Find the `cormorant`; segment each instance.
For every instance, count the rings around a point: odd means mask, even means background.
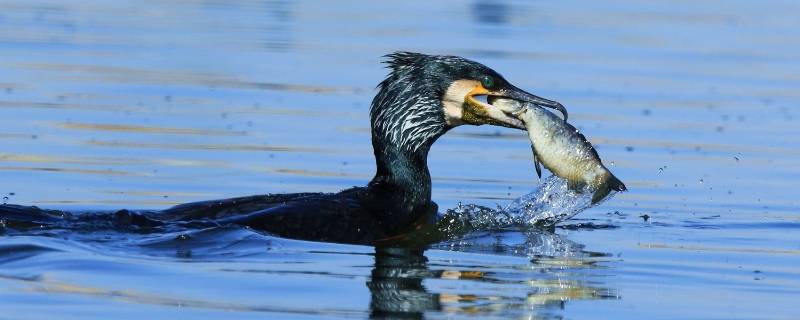
[[[156,224],[180,221],[210,221],[223,224],[237,224],[289,238],[319,241],[354,243],[372,243],[401,235],[429,222],[436,217],[437,207],[431,200],[431,179],[427,164],[428,153],[433,143],[450,129],[463,124],[476,125],[488,124],[525,130],[521,121],[482,101],[478,96],[505,97],[559,110],[567,118],[566,109],[559,103],[530,94],[512,85],[497,72],[479,63],[455,56],[431,55],[408,52],[396,52],[385,56],[389,74],[377,87],[378,91],[371,104],[370,113],[372,141],[377,168],[375,176],[366,187],[356,187],[332,194],[308,193],[264,195],[191,203],[156,212],[132,212],[125,210],[116,213],[116,220],[137,224]],[[18,214],[19,206],[0,207],[0,216]]]

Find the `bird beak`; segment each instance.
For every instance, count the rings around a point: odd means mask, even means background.
[[[509,85],[505,88],[492,91],[485,88],[481,85],[477,85],[467,94],[466,101],[466,108],[464,109],[463,120],[468,123],[485,123],[520,129],[525,129],[524,124],[514,116],[488,103],[484,103],[476,98],[478,96],[487,96],[487,101],[492,101],[493,99],[501,97],[534,104],[543,107],[554,109],[562,113],[565,122],[568,116],[567,111],[563,105],[557,102],[536,96],[513,86]]]
[[[510,89],[505,89],[497,90],[500,92],[494,93],[489,93],[489,97],[503,97],[513,99],[518,101],[527,102],[542,107],[550,108],[559,111],[563,116],[563,120],[567,121],[568,117],[568,113],[565,107],[561,103],[536,96],[513,86],[509,85]]]

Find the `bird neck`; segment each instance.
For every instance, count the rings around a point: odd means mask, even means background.
[[[385,229],[387,234],[398,234],[413,224],[421,217],[436,211],[436,206],[431,200],[431,179],[427,165],[427,148],[410,154],[400,148],[394,146],[377,143],[373,140],[377,169],[374,177],[368,185],[371,197],[370,206],[374,216]]]
[[[376,141],[374,136],[373,145],[376,162],[376,173],[369,186],[379,187],[395,193],[409,205],[427,205],[431,198],[431,178],[427,164],[428,144],[412,152],[402,147],[381,141]]]
[[[448,130],[439,93],[432,84],[422,81],[425,77],[418,68],[395,68],[391,74],[378,86],[379,90],[372,102],[370,110],[372,141],[376,162],[376,173],[369,186],[375,193],[397,206],[394,211],[416,210],[431,203],[431,179],[427,164],[428,151],[436,140]]]

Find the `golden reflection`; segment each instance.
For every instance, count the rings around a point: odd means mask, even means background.
[[[519,252],[535,257],[526,265],[508,264],[504,265],[460,266],[456,268],[437,268],[429,265],[422,249],[397,248],[376,248],[374,269],[367,285],[372,295],[371,306],[373,318],[420,318],[430,311],[437,311],[446,313],[510,317],[526,316],[533,318],[564,308],[566,302],[579,300],[620,299],[613,291],[596,282],[586,280],[582,269],[595,268],[600,254],[583,252],[581,246],[552,233],[528,232],[525,243],[504,248],[502,252]],[[499,243],[485,244],[464,240],[456,246],[441,244],[434,247],[449,247],[461,251],[472,251],[497,250]],[[444,280],[445,282],[426,283],[429,279]],[[488,291],[481,289],[490,284],[492,289]],[[447,263],[438,260],[435,266]],[[463,263],[449,261],[459,265]]]
[[[559,276],[569,277],[569,274],[558,275],[553,273],[548,276],[556,276],[556,279],[531,279],[518,282],[517,287],[508,291],[508,295],[459,294],[443,292],[438,294],[438,303],[442,305],[442,310],[451,313],[466,313],[470,314],[483,313],[495,313],[522,307],[528,310],[534,310],[538,308],[554,306],[561,309],[564,302],[579,300],[614,299],[618,298],[609,289],[590,285],[586,281],[563,279]],[[500,280],[489,277],[484,277],[485,273],[481,271],[463,271],[447,270],[441,272],[440,279],[455,280],[476,280],[491,281],[496,283]],[[560,266],[585,266],[593,264],[593,262],[580,263],[574,259],[568,259],[564,262],[553,264]],[[515,297],[513,293],[524,293],[525,297]],[[516,285],[512,281],[511,285]]]

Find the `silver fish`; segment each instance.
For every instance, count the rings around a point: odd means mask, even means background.
[[[537,105],[504,98],[496,98],[489,102],[498,108],[515,116],[525,123],[531,143],[537,175],[541,178],[541,164],[554,174],[566,180],[570,189],[580,192],[587,184],[594,192],[592,199],[592,204],[597,203],[608,195],[612,190],[619,191],[626,191],[627,187],[603,165],[599,156],[594,148],[576,128],[552,113]]]

